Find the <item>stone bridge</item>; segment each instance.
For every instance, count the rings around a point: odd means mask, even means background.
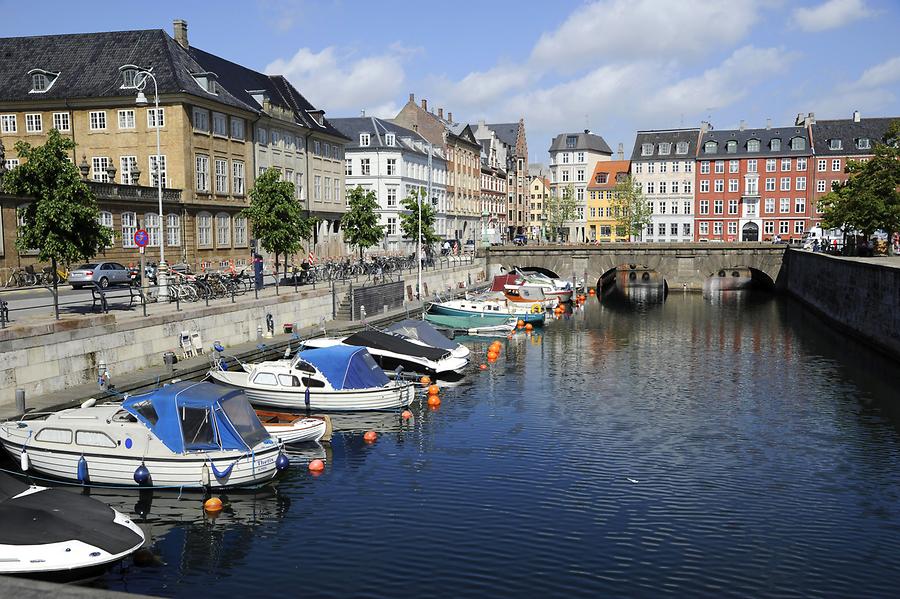
[[[782,267],[787,246],[769,243],[604,243],[593,245],[494,246],[487,250],[487,272],[495,272],[498,266],[543,267],[551,270],[564,278],[584,279],[587,285],[594,287],[605,273],[618,268],[642,268],[655,271],[663,277],[669,288],[684,288],[690,290],[702,290],[705,281],[720,272],[740,268],[749,268],[755,279],[781,287],[783,280]]]

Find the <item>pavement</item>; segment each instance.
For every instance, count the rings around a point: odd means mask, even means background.
[[[900,268],[900,256],[878,256],[870,257],[848,256],[837,255],[828,253],[830,254],[820,254],[835,259],[864,264],[869,264],[893,268]],[[796,251],[810,251],[808,250],[798,250]]]

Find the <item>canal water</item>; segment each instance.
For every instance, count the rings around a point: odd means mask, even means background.
[[[786,299],[749,291],[709,295],[672,293],[663,301],[659,293],[590,299],[585,307],[530,336],[519,334],[507,341],[500,359],[484,372],[476,368],[457,386],[443,390],[440,409],[415,408],[413,422],[402,425],[395,415],[337,419],[338,431],[330,447],[294,450],[295,467],[271,490],[227,494],[225,511],[215,519],[204,515],[199,496],[94,493],[139,520],[148,534],[149,550],[93,583],[109,589],[177,597],[306,596],[310,597],[661,596],[895,596],[900,582],[900,369]],[[309,475],[304,466],[313,457],[325,457],[329,465],[321,476]],[[476,356],[483,356],[489,340],[469,339]],[[370,428],[380,432],[376,443],[366,445],[361,434]]]

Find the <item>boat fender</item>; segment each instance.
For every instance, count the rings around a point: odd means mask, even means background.
[[[283,453],[279,453],[275,463],[277,471],[283,471],[287,469],[290,465],[290,461],[288,457]]]
[[[205,487],[209,487],[211,482],[210,473],[208,466],[205,462],[202,467],[201,476],[201,484]]]
[[[88,408],[93,407],[96,403],[96,398],[89,398],[80,405],[80,408]]]
[[[27,472],[29,468],[30,464],[30,459],[27,453],[23,450],[20,456],[20,467],[23,472]]]
[[[307,386],[304,392],[304,398],[306,409],[309,410],[311,406],[310,388],[308,387]]]
[[[133,477],[135,482],[140,485],[146,485],[150,480],[150,473],[143,462],[136,468]]]
[[[80,483],[85,484],[89,482],[88,464],[84,456],[81,456],[78,462],[77,467],[77,478]]]
[[[543,306],[539,303],[534,303],[531,308],[531,313],[536,314],[537,314],[543,311]]]

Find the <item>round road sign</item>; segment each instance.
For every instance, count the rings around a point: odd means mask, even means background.
[[[143,248],[148,244],[149,240],[149,236],[146,230],[142,229],[138,229],[134,235],[134,241],[137,246]]]

